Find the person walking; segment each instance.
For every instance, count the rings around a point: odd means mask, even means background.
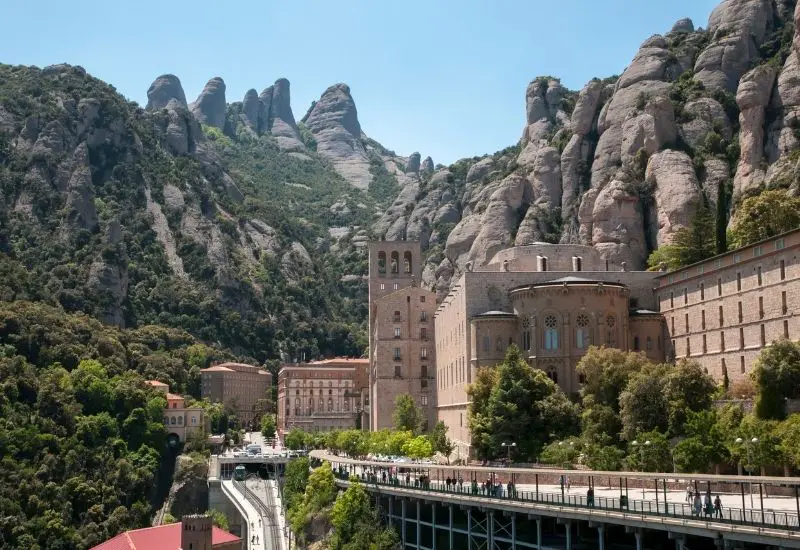
[[[687,485],[686,496],[686,502],[690,504],[691,505],[693,501],[693,490],[691,485]]]
[[[715,517],[720,518],[722,518],[722,505],[721,500],[719,495],[716,495],[714,502],[714,513]]]
[[[698,492],[694,494],[693,509],[693,515],[700,516],[702,511],[702,505],[701,498],[699,492]]]
[[[705,515],[710,518],[713,513],[713,506],[711,496],[709,492],[707,492],[704,497],[704,503],[703,503]]]

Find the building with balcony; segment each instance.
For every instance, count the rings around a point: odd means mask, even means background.
[[[293,429],[298,429],[308,432],[319,432],[369,427],[368,359],[348,358],[335,358],[304,363],[282,365],[278,375],[277,430],[280,438]]]
[[[436,423],[436,364],[434,314],[436,307],[436,293],[418,287],[421,276],[421,254],[419,242],[405,241],[378,241],[369,243],[369,328],[370,346],[369,369],[370,429],[374,431],[393,427],[394,402],[399,395],[410,394],[425,417],[427,427]]]
[[[260,367],[244,364],[228,362],[216,365],[201,370],[201,394],[203,398],[215,403],[222,403],[233,412],[243,425],[248,425],[254,421],[255,417],[265,410],[265,406],[268,401],[272,380],[271,374]]]
[[[775,340],[783,337],[796,340],[800,337],[800,271],[800,229],[729,252],[672,272],[660,274],[657,281],[657,299],[669,330],[671,354],[678,359],[686,358],[699,361],[716,380],[733,383],[747,378],[761,350]]]
[[[185,442],[192,433],[202,437],[208,432],[207,419],[202,408],[198,407],[187,407],[183,396],[170,393],[168,385],[159,381],[151,380],[145,382],[162,394],[167,402],[164,412],[164,423],[168,433],[168,439],[172,445]]]

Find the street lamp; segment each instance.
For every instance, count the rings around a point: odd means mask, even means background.
[[[507,442],[502,442],[500,447],[506,448],[507,452],[507,459],[510,465],[511,460],[510,459],[510,455],[512,448],[515,448],[517,444],[515,442],[505,443]]]

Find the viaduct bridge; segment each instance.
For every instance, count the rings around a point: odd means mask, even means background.
[[[681,550],[704,548],[732,549],[800,548],[800,478],[757,476],[724,476],[685,474],[483,467],[377,462],[351,459],[313,450],[312,458],[331,462],[340,487],[349,487],[351,475],[359,478],[378,504],[386,521],[396,526],[405,549],[428,550],[547,550],[552,549],[673,548]],[[714,499],[718,494],[723,505],[719,511],[701,506],[699,513],[686,497],[688,491]]]

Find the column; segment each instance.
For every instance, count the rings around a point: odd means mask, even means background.
[[[417,499],[416,504],[416,548],[420,550],[421,532],[421,501]]]
[[[407,499],[403,497],[401,501],[401,523],[402,527],[401,540],[405,549],[406,537],[406,523]]]
[[[537,550],[541,550],[542,548],[542,521],[541,517],[537,517],[536,520],[537,543]]]
[[[472,534],[471,530],[472,526],[471,509],[469,507],[467,510],[467,532],[468,546],[468,550],[472,550]]]
[[[635,538],[636,542],[636,550],[642,550],[642,534],[643,534],[641,530],[636,530],[634,533]]]
[[[512,513],[511,518],[511,534],[512,546],[511,550],[517,550],[516,541],[516,513]]]
[[[494,512],[489,510],[487,513],[486,527],[487,526],[486,532],[487,548],[494,548],[493,540],[493,536],[495,527]]]
[[[454,546],[453,519],[453,505],[449,503],[448,507],[449,513],[449,530],[448,534],[449,538],[449,544],[448,548],[453,550]]]
[[[432,528],[432,550],[437,550],[437,529],[436,522],[437,504],[434,500],[432,503],[431,501],[432,521],[431,520]]]
[[[600,523],[597,527],[598,533],[599,546],[598,547],[599,550],[605,550],[605,525]]]
[[[572,550],[572,538],[571,525],[571,521],[567,521],[566,523],[565,521],[566,531],[566,550]],[[637,550],[641,550],[641,548],[637,546]]]

